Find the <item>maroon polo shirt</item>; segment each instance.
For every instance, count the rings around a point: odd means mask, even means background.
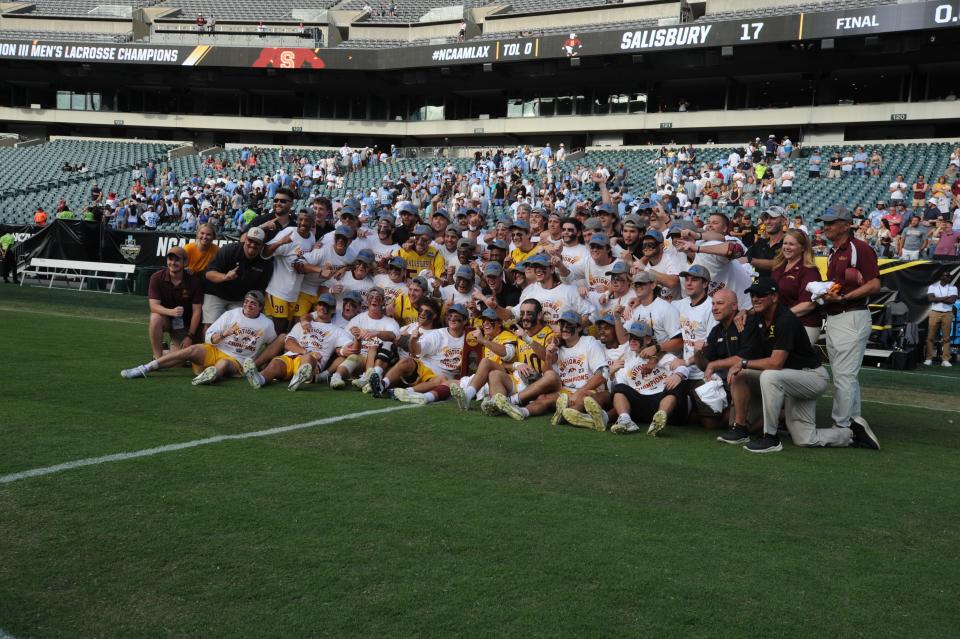
[[[805,289],[809,282],[818,282],[822,279],[819,270],[815,267],[805,266],[800,259],[794,266],[787,271],[785,262],[771,272],[771,276],[778,285],[780,303],[790,309],[800,303],[811,301],[811,293]],[[809,327],[819,327],[822,323],[820,308],[816,307],[810,312],[799,318],[803,325]]]
[[[827,280],[839,284],[841,288],[841,294],[847,294],[862,285],[851,282],[847,284],[846,277],[847,269],[852,268],[860,272],[863,283],[879,277],[879,269],[876,254],[869,244],[849,236],[841,246],[834,245],[830,252],[827,271]],[[825,304],[824,309],[827,315],[832,315],[847,311],[867,309],[867,298],[863,297],[858,299],[841,303]]]
[[[203,304],[203,291],[202,284],[198,276],[183,272],[182,281],[178,286],[173,283],[168,269],[164,268],[151,276],[148,289],[148,298],[154,300],[158,300],[163,307],[172,309],[180,306],[184,307],[183,319],[185,327],[189,327],[193,310],[192,304]]]

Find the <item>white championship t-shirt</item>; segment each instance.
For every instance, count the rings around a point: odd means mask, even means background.
[[[669,303],[659,298],[655,298],[648,306],[638,305],[634,311],[632,321],[645,323],[653,329],[655,341],[660,344],[681,334],[679,313],[676,308]]]
[[[589,336],[581,336],[575,346],[569,347],[561,346],[558,352],[558,358],[554,367],[561,379],[563,388],[569,391],[576,391],[584,387],[594,374],[607,366],[607,356],[606,349],[596,338]]]
[[[697,307],[692,305],[689,297],[671,303],[679,312],[680,324],[684,344],[683,349],[683,359],[688,360],[694,355],[694,341],[705,341],[709,333],[717,323],[712,314],[712,300],[708,295]],[[700,380],[704,377],[703,373],[696,365],[688,364],[688,379]]]
[[[519,319],[520,307],[525,300],[532,299],[539,301],[543,309],[545,323],[557,323],[560,313],[569,308],[575,309],[580,315],[591,313],[592,305],[586,300],[580,297],[577,287],[566,284],[559,284],[551,289],[544,289],[538,282],[528,286],[521,292],[520,301],[513,309],[514,318]]]
[[[241,363],[246,359],[254,357],[277,337],[272,320],[261,313],[257,318],[249,318],[244,315],[241,307],[224,312],[208,329],[205,335],[205,340],[210,344],[212,335],[218,332],[222,335],[236,324],[240,330],[235,334],[224,337],[214,346],[223,353],[232,357]]]
[[[310,251],[304,255],[304,261],[315,266],[321,266],[329,264],[336,268],[347,266],[353,263],[356,259],[356,253],[352,244],[348,246],[343,256],[336,254],[332,243]],[[301,284],[301,292],[313,296],[317,295],[322,282],[319,273],[306,273]],[[337,282],[333,280],[326,283],[329,287]]]
[[[464,344],[464,336],[453,337],[447,328],[441,328],[423,332],[419,339],[421,362],[435,373],[444,375],[451,378],[456,378],[460,376],[462,356]]]
[[[618,371],[615,376],[617,383],[626,384],[642,395],[653,395],[661,393],[665,390],[665,384],[668,378],[673,374],[668,367],[671,363],[677,359],[673,354],[667,353],[663,355],[650,373],[644,375],[642,368],[649,360],[639,357],[636,353],[630,352],[623,368]]]
[[[348,333],[355,327],[365,330],[378,331],[388,331],[399,335],[399,325],[395,320],[387,316],[377,319],[370,318],[368,311],[357,315],[348,323],[346,329]],[[361,340],[361,348],[360,355],[365,356],[370,348],[377,350],[383,342],[379,337]]]
[[[314,237],[311,233],[306,239],[300,236],[295,227],[288,227],[278,233],[271,245],[288,236],[292,236],[293,242],[279,247],[273,254],[274,265],[272,277],[265,291],[272,296],[290,302],[294,302],[298,299],[304,276],[295,272],[292,265],[298,258],[295,251],[299,248],[305,254],[311,252],[314,242]]]
[[[301,322],[297,322],[289,332],[286,338],[295,340],[307,352],[317,354],[321,367],[325,364],[336,349],[350,344],[354,341],[352,336],[342,328],[332,324],[311,321],[305,330]],[[289,351],[285,355],[295,358],[296,353]]]

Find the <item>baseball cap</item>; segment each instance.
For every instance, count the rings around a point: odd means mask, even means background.
[[[367,293],[368,300],[372,296],[378,295],[381,297],[385,297],[385,292],[383,288],[378,286],[374,286],[369,289]]]
[[[654,275],[648,271],[641,271],[634,276],[633,281],[632,279],[633,284],[648,283],[655,283],[656,279]]]
[[[595,210],[599,213],[606,213],[611,215],[615,215],[613,207],[609,204],[604,203],[595,207]]]
[[[481,314],[482,319],[487,319],[493,321],[502,321],[498,315],[497,315],[496,311],[490,308],[485,308]]]
[[[587,219],[584,223],[584,229],[587,230],[599,231],[603,228],[599,218],[592,217]]]
[[[433,217],[441,216],[449,221],[450,217],[448,211],[444,208],[440,207],[433,211],[432,216]]]
[[[669,228],[668,232],[668,236],[676,236],[681,235],[682,230],[682,226],[679,224],[674,224]]]
[[[841,205],[835,205],[826,209],[826,210],[823,214],[816,218],[816,221],[823,222],[845,221],[852,222],[852,216],[849,210]]]
[[[458,224],[454,222],[447,225],[444,232],[446,234],[451,234],[459,237],[463,233],[463,228]]]
[[[469,318],[469,313],[464,305],[459,303],[455,303],[448,308],[447,311],[448,314],[452,312],[458,313],[465,318]]]
[[[609,241],[606,234],[602,232],[594,233],[589,242],[590,245],[607,246],[609,243]]]
[[[387,263],[387,268],[397,268],[403,270],[407,269],[407,264],[406,260],[402,257],[398,256],[393,256]]]
[[[502,275],[503,272],[503,268],[501,264],[494,261],[490,261],[484,266],[483,271],[484,276],[498,277]]]
[[[469,266],[461,265],[456,270],[454,275],[454,279],[460,278],[465,279],[472,281],[476,278],[473,270]]]
[[[353,228],[344,225],[336,226],[335,232],[335,236],[338,235],[343,237],[347,239],[353,239],[355,236],[355,232]]]
[[[419,224],[415,226],[413,231],[413,235],[426,235],[432,237],[434,234],[433,230],[430,226],[423,224]]]
[[[659,231],[655,229],[648,229],[643,237],[649,237],[655,240],[661,244],[665,241],[664,240],[663,234]]]
[[[616,261],[605,274],[609,276],[612,275],[619,275],[626,274],[630,272],[630,267],[623,261]]]
[[[530,224],[525,220],[519,219],[512,222],[509,226],[509,228],[517,228],[526,231],[530,231]]]
[[[595,324],[605,323],[612,326],[616,326],[616,321],[615,316],[611,313],[605,313],[596,319]]]
[[[550,260],[549,256],[541,252],[533,255],[525,260],[522,264],[524,268],[534,266],[541,266],[546,267],[550,266]]]
[[[340,217],[347,216],[357,217],[357,212],[356,208],[350,205],[344,204],[344,206],[340,208],[339,213]]]
[[[531,210],[530,215],[538,215],[547,220],[548,214],[543,208],[537,207]]]
[[[186,261],[187,258],[185,250],[179,246],[172,246],[167,250],[166,257],[170,257],[172,256],[182,261]]]
[[[630,214],[625,216],[622,222],[622,226],[633,226],[638,228],[642,228],[643,224],[641,219],[638,215]]]
[[[633,322],[627,328],[627,332],[630,336],[642,339],[649,336],[653,336],[653,332],[651,327],[648,323],[642,322]]]
[[[711,282],[711,276],[709,271],[701,265],[694,265],[679,274],[682,277],[692,277],[705,280],[707,282]]]
[[[761,215],[766,215],[769,217],[786,217],[786,212],[782,207],[778,206],[771,206],[764,209],[761,213]]]
[[[362,304],[362,297],[359,291],[355,290],[351,290],[343,294],[341,298],[343,302],[350,301],[354,302],[358,304]]]
[[[395,227],[396,223],[393,214],[389,213],[382,213],[377,219],[377,224],[383,223],[387,223],[391,226]]]
[[[257,241],[261,243],[265,243],[265,238],[266,236],[264,230],[258,227],[252,227],[246,232],[246,236],[248,240]]]
[[[323,293],[318,297],[317,302],[319,304],[324,304],[324,305],[334,309],[336,308],[337,304],[336,298],[330,293]]]
[[[758,278],[751,286],[744,291],[747,294],[759,296],[765,296],[778,291],[777,283],[770,277],[763,276]]]
[[[258,290],[250,290],[245,294],[244,299],[252,299],[256,301],[261,307],[264,305],[264,296],[262,292]]]
[[[461,238],[457,243],[457,248],[465,248],[474,249],[475,245],[474,241],[468,238]]]
[[[509,247],[505,241],[498,238],[493,240],[488,244],[488,248],[495,248],[500,249],[505,251],[509,250]]]
[[[405,213],[416,216],[419,214],[416,208],[412,203],[408,202],[401,202],[396,208],[401,215]]]
[[[560,322],[565,322],[573,324],[579,327],[581,319],[580,314],[576,311],[572,309],[567,309],[560,314],[559,319]]]
[[[417,276],[410,280],[410,284],[416,284],[425,291],[429,291],[430,289],[426,278],[421,276]]]
[[[369,265],[374,261],[375,257],[374,253],[369,249],[362,249],[357,253],[356,260],[365,264]]]

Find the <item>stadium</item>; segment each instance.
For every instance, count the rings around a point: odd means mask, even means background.
[[[960,1],[585,0],[283,0],[266,5],[216,0],[26,0],[0,4],[0,342],[5,348],[0,441],[0,638],[223,636],[724,636],[949,637],[958,634],[957,490],[960,239]]]

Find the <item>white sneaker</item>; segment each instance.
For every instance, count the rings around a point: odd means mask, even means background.
[[[494,416],[498,416],[502,414],[496,403],[492,397],[486,397],[481,401],[480,406],[481,412],[485,415],[493,417]]]
[[[933,362],[932,363],[932,359],[926,359],[923,363],[923,365],[927,366],[931,366]]]
[[[569,395],[561,392],[556,401],[555,412],[550,421],[551,425],[558,426],[564,422],[563,411],[568,408],[569,402]]]
[[[212,366],[207,368],[200,374],[193,379],[191,383],[195,386],[210,384],[216,379],[217,372],[215,367]]]
[[[518,421],[522,421],[526,418],[519,406],[513,405],[509,398],[502,394],[499,394],[494,397],[495,406],[502,412],[513,419]]]
[[[346,383],[342,377],[339,373],[334,373],[330,379],[330,387],[333,389],[341,389],[345,387]]]
[[[264,384],[264,379],[257,369],[253,359],[249,358],[242,363],[242,371],[244,376],[252,387],[255,389],[261,388]]]
[[[612,433],[619,435],[637,433],[641,428],[634,422],[628,418],[622,421],[619,420],[612,425],[610,429]]]
[[[654,415],[646,434],[656,437],[659,432],[661,432],[666,425],[667,419],[667,414],[662,410],[658,410]]]
[[[425,395],[408,389],[402,389],[408,391],[397,397],[400,402],[419,405],[423,405],[427,403]]]
[[[145,365],[141,365],[136,367],[128,369],[123,369],[121,372],[121,376],[125,379],[132,379],[140,377],[145,378],[147,377],[147,373],[148,371]]]
[[[370,372],[364,372],[363,374],[352,382],[354,387],[358,389],[362,390],[365,385],[369,382]]]
[[[461,411],[468,411],[470,407],[470,401],[467,399],[466,394],[462,387],[458,383],[454,383],[449,386],[451,395],[455,400]]]
[[[579,427],[591,429],[594,429],[594,424],[591,416],[571,408],[565,408],[562,412],[562,417],[568,424]]]
[[[941,366],[944,367],[952,367],[952,364],[947,360],[943,360]]]
[[[292,378],[288,386],[288,390],[292,391],[296,391],[304,384],[309,383],[313,375],[312,364],[305,363],[300,366]]]
[[[398,388],[393,388],[393,398],[399,401],[403,402],[405,397],[410,393],[410,389],[403,387]]]
[[[609,420],[606,410],[605,412],[596,400],[591,397],[587,397],[584,401],[584,406],[588,415],[591,417],[593,429],[599,432],[605,432]]]

